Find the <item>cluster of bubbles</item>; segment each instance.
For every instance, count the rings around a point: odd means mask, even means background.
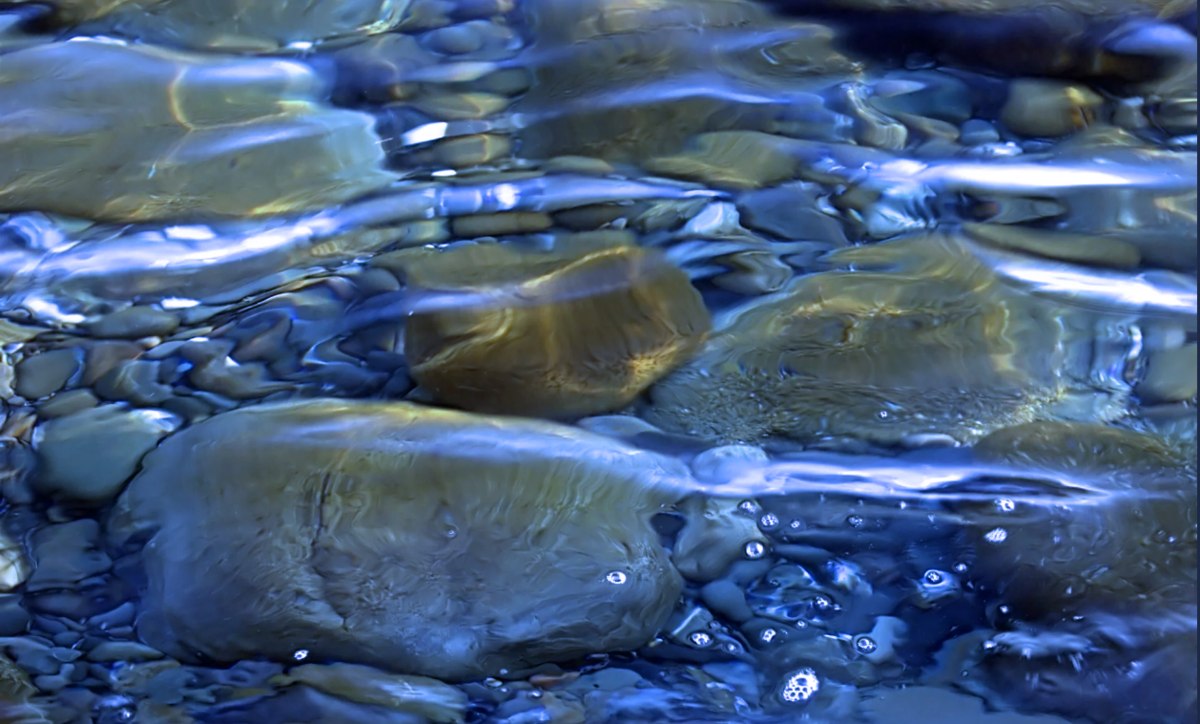
[[[820,688],[820,681],[815,671],[809,667],[792,673],[788,677],[780,695],[783,700],[788,703],[799,703],[809,701]]]

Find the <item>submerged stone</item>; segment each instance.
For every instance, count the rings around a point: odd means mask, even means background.
[[[418,251],[403,266],[416,308],[405,329],[405,349],[413,378],[438,399],[452,405],[475,411],[561,418],[578,417],[615,410],[629,403],[655,380],[686,359],[701,342],[710,324],[707,310],[685,274],[657,254],[636,247],[589,244],[551,253],[522,252],[500,245],[467,246],[447,251]]]
[[[269,50],[286,45],[344,36],[383,32],[399,24],[403,19],[411,0],[310,0],[304,3],[268,0],[56,0],[54,19],[65,26],[86,23],[91,30],[108,30],[143,40],[199,48],[218,48],[228,50]]]
[[[352,664],[310,665],[295,667],[284,677],[278,677],[278,682],[299,682],[323,691],[358,703],[379,705],[395,710],[419,715],[439,724],[463,724],[469,698],[461,691],[437,680],[424,677],[390,674],[370,667]]]
[[[147,581],[138,633],[149,644],[178,659],[226,662],[258,656],[289,662],[299,650],[310,661],[340,660],[454,681],[517,671],[537,664],[641,646],[655,633],[674,605],[681,583],[649,522],[661,505],[675,501],[688,474],[681,464],[579,430],[537,421],[485,417],[406,404],[321,400],[257,406],[215,416],[168,439],[151,455],[119,501],[108,525],[113,544],[128,549],[147,542],[141,553]]]
[[[119,223],[176,217],[253,216],[324,208],[388,184],[394,176],[382,170],[383,152],[370,115],[320,106],[321,81],[311,69],[294,61],[203,56],[140,45],[124,45],[88,39],[35,46],[0,56],[0,153],[7,161],[0,170],[0,209],[33,209]]]
[[[651,388],[647,420],[663,428],[728,441],[751,441],[775,435],[806,441],[828,436],[857,438],[893,445],[912,435],[938,434],[969,442],[994,429],[1052,415],[1049,409],[1072,389],[1072,375],[1084,375],[1085,341],[1068,339],[1058,319],[1059,310],[1006,289],[957,237],[928,235],[836,252],[831,259],[837,266],[854,264],[855,270],[825,272],[799,278],[781,292],[733,312],[691,361]],[[1101,408],[1096,414],[1115,414],[1122,401],[1121,389],[1113,389],[1113,409]]]
[[[106,405],[79,411],[66,417],[51,419],[36,430],[35,445],[41,468],[35,483],[35,490],[43,495],[54,495],[78,502],[94,504],[105,504],[118,493],[127,479],[133,475],[142,456],[179,425],[176,417],[160,410],[127,410],[117,405]]]

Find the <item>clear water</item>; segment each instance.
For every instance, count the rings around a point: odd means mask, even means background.
[[[1059,3],[849,0],[424,0],[173,2],[0,6],[0,445],[0,723],[580,722],[1151,723],[1196,721],[1196,153],[1194,4],[1126,1]]]

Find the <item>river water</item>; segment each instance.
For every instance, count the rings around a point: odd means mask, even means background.
[[[773,0],[65,0],[52,4],[14,2],[0,9],[0,724],[623,724],[673,722],[920,724],[1183,724],[1197,719],[1196,8],[1183,0]]]

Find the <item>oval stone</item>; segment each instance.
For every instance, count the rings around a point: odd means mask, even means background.
[[[702,341],[710,326],[709,312],[685,273],[656,254],[630,245],[530,254],[497,245],[478,245],[443,251],[414,252],[404,267],[416,310],[406,326],[405,349],[414,379],[445,403],[473,411],[557,418],[579,417],[610,411],[628,404],[650,384],[685,360]]]
[[[128,550],[141,541],[147,584],[137,633],[150,645],[182,660],[228,662],[259,656],[288,662],[301,649],[309,661],[339,660],[454,681],[486,676],[599,652],[631,649],[646,643],[664,621],[682,588],[649,520],[689,480],[683,464],[575,429],[539,421],[486,417],[401,403],[325,400],[253,406],[217,416],[168,439],[151,454],[116,506],[108,527],[114,544]]]

